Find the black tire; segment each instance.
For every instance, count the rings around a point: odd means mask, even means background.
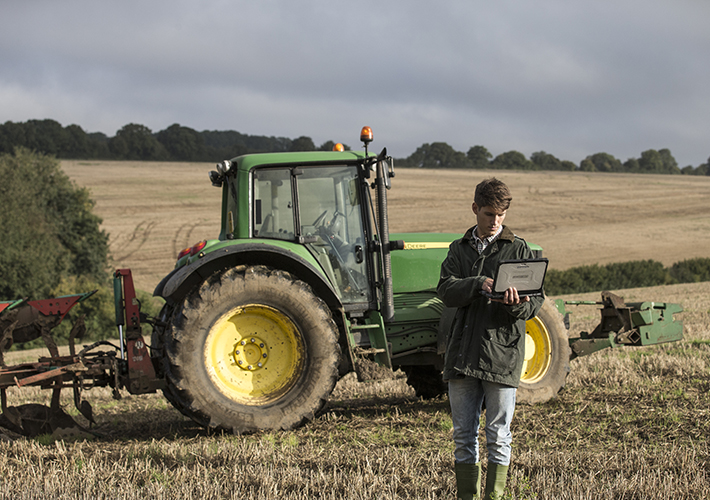
[[[442,371],[431,365],[419,365],[417,366],[403,366],[402,369],[407,376],[407,384],[414,389],[416,396],[426,399],[433,399],[442,395],[448,392],[448,385],[442,380]]]
[[[570,369],[569,363],[571,351],[569,346],[567,329],[565,328],[562,316],[558,311],[553,300],[548,298],[544,303],[537,316],[526,322],[526,358],[517,395],[517,402],[532,404],[545,402],[554,398],[564,386]]]
[[[174,309],[166,303],[161,310],[159,316],[162,326],[154,328],[151,337],[151,356],[158,377],[165,378],[167,373],[171,371],[170,366],[165,347],[168,336],[172,329],[171,321],[173,316]],[[166,386],[162,390],[163,394],[168,401],[185,415],[199,422],[201,417],[191,412],[182,399],[180,394],[172,384],[166,382]]]
[[[330,311],[322,300],[315,296],[307,284],[293,278],[287,273],[260,266],[248,267],[242,266],[213,277],[189,295],[173,314],[170,327],[165,336],[166,397],[179,411],[205,426],[239,433],[261,430],[292,429],[313,418],[332,391],[337,380],[340,355],[337,330]]]

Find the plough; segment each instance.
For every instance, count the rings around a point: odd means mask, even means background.
[[[25,299],[0,302],[0,393],[2,412],[10,429],[21,434],[27,434],[31,432],[24,423],[22,408],[7,406],[7,389],[11,387],[29,387],[34,386],[53,390],[48,415],[49,419],[65,416],[60,406],[60,393],[63,388],[72,388],[76,408],[90,423],[94,423],[92,408],[89,402],[82,399],[81,394],[83,390],[95,387],[112,387],[114,398],[120,399],[120,389],[125,388],[132,394],[154,392],[164,384],[157,378],[141,329],[141,316],[130,269],[118,269],[114,275],[114,289],[116,316],[116,325],[120,328],[118,345],[110,341],[102,340],[83,347],[77,352],[76,341],[82,339],[86,330],[83,316],[79,317],[72,326],[69,337],[69,355],[60,355],[50,331],[60,324],[72,308],[93,295],[97,291],[48,299],[29,301]],[[30,362],[9,366],[5,365],[3,355],[14,343],[22,343],[42,337],[50,353],[50,357],[42,357],[36,362]]]

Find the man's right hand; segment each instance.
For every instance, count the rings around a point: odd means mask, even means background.
[[[502,299],[489,299],[492,301],[502,303],[506,305],[517,305],[521,303],[530,301],[530,297],[526,296],[522,298],[519,297],[516,287],[511,287],[506,290]],[[488,293],[492,293],[492,287],[494,283],[494,280],[488,277],[484,282],[482,286],[483,290]]]

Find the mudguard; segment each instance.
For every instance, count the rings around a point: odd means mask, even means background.
[[[245,243],[236,245],[227,246],[206,254],[198,260],[172,271],[157,285],[153,295],[162,297],[170,303],[178,303],[192,290],[214,274],[239,265],[263,265],[286,271],[310,285],[316,295],[322,298],[331,309],[341,308],[342,304],[334,288],[324,277],[322,271],[302,257],[287,249],[262,243]]]

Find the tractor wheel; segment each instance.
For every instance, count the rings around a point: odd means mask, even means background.
[[[407,376],[407,384],[414,389],[416,396],[426,399],[433,399],[448,392],[448,384],[442,380],[442,371],[431,365],[425,366],[407,366],[401,367]]]
[[[564,386],[569,370],[570,351],[567,332],[561,317],[552,299],[546,299],[537,316],[526,322],[526,332],[525,359],[520,383],[517,393],[517,402],[533,404],[544,402],[554,398]]]
[[[241,266],[211,278],[189,295],[173,314],[171,325],[165,336],[167,399],[181,412],[209,428],[229,430],[236,433],[260,430],[291,429],[312,418],[325,402],[337,381],[340,350],[336,325],[325,303],[315,296],[308,285],[293,278],[287,273],[260,266],[248,267]]]
[[[151,339],[151,356],[154,360],[154,365],[156,368],[156,373],[159,377],[163,377],[171,371],[170,366],[165,347],[169,335],[172,330],[172,326],[171,322],[174,310],[166,303],[161,310],[159,316],[162,326],[153,329]],[[179,391],[177,391],[174,385],[168,383],[162,390],[164,396],[171,404],[185,415],[197,421],[200,417],[192,412],[181,398]]]

